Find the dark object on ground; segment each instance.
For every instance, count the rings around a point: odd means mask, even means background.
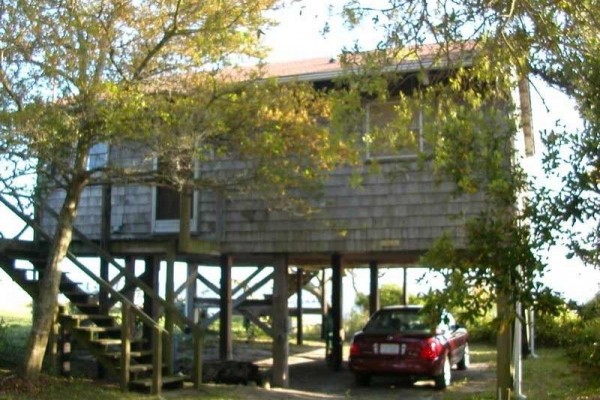
[[[251,362],[237,361],[211,361],[203,363],[203,382],[209,382],[229,384],[242,384],[246,385],[251,382],[253,382],[260,386],[262,386],[264,380],[258,366]]]
[[[17,375],[0,376],[0,398],[4,397],[1,395],[23,395],[32,396],[33,398],[37,398],[49,384],[49,378],[46,376],[41,374],[35,379],[30,379],[22,378]]]

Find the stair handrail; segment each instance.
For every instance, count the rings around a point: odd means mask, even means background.
[[[176,307],[160,297],[157,293],[131,272],[116,262],[112,255],[86,237],[86,236],[73,225],[73,232],[86,244],[95,249],[101,259],[108,261],[129,279],[137,284],[137,286],[153,299],[159,302],[165,309],[169,311],[174,318],[174,322],[178,324],[180,328],[189,327],[192,333],[194,344],[194,368],[192,372],[192,379],[194,383],[194,387],[198,389],[202,379],[202,364],[201,360],[202,336],[202,328],[192,320],[184,316]],[[81,263],[73,253],[67,250],[67,257],[79,268],[91,278],[113,295],[132,308],[135,313],[145,322],[150,325],[157,334],[165,333],[169,335],[169,331],[162,327],[125,296],[115,289],[107,282],[95,274]],[[21,219],[30,226],[46,240],[51,243],[51,237],[36,221],[25,214],[8,202],[2,194],[0,194],[0,202]],[[58,213],[52,209],[44,202],[41,203],[45,210],[49,210],[51,215],[58,220]],[[34,205],[39,205],[39,201],[34,200]]]
[[[82,232],[73,226],[72,231],[84,244],[92,248],[98,255],[102,259],[107,261],[128,279],[134,282],[144,293],[148,295],[154,300],[158,301],[164,308],[169,310],[175,317],[175,322],[182,328],[188,327],[192,329],[196,326],[194,321],[182,314],[181,311],[161,297],[143,281],[139,279],[136,275],[119,264],[112,255],[100,246],[91,240]],[[58,213],[54,210],[45,202],[41,202],[45,211],[48,211],[51,216],[57,220],[59,216]],[[40,201],[34,200],[34,204],[39,205]]]
[[[76,256],[71,252],[67,250],[66,257],[72,262],[83,272],[102,287],[118,298],[123,303],[128,304],[139,317],[147,324],[154,329],[160,329],[161,331],[168,332],[125,296],[110,286],[110,284],[95,274],[78,260]],[[39,224],[12,205],[0,193],[0,202],[4,204],[8,208],[45,239],[50,242],[51,238]]]

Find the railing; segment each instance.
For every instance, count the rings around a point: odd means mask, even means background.
[[[119,291],[115,290],[111,284],[95,274],[91,270],[81,263],[73,253],[67,251],[66,257],[79,269],[99,285],[100,289],[106,291],[122,305],[122,329],[121,386],[123,390],[127,389],[129,381],[130,349],[130,338],[129,326],[132,313],[139,317],[142,321],[152,329],[153,335],[153,362],[152,393],[158,393],[162,385],[162,357],[163,351],[162,347],[163,335],[172,340],[172,333],[165,329],[140,309],[129,299]],[[132,282],[151,298],[159,303],[181,329],[190,328],[193,335],[194,350],[192,380],[196,389],[200,385],[202,377],[202,359],[201,355],[202,347],[201,328],[190,319],[181,314],[175,306],[162,298],[153,290],[133,273],[124,268],[105,250],[90,240],[80,231],[73,227],[73,233],[85,244],[95,251],[101,259],[108,262],[119,271],[119,276],[124,277]],[[49,243],[52,239],[39,224],[13,205],[0,194],[0,202],[21,219],[45,240]],[[43,203],[44,208],[57,220],[58,214]],[[171,359],[169,361],[170,369],[172,369]]]
[[[100,246],[86,237],[84,234],[75,227],[71,228],[75,236],[79,238],[81,242],[90,248],[99,255],[99,257],[117,269],[118,273],[116,277],[111,280],[110,285],[114,285],[123,277],[140,289],[151,298],[159,303],[163,308],[168,316],[173,318],[175,323],[183,330],[189,328],[192,334],[194,351],[196,354],[196,349],[202,348],[202,332],[203,326],[196,325],[193,320],[184,315],[171,303],[161,297],[143,281],[136,276],[136,275],[119,264],[112,255]],[[201,354],[197,359],[195,354],[193,367],[192,380],[197,389],[201,383],[202,375],[202,365]],[[41,205],[53,218],[58,219],[58,214],[45,203]],[[173,357],[169,357],[169,364]],[[168,346],[169,351],[173,346]],[[115,305],[113,301],[111,305]],[[170,367],[172,371],[172,364]],[[40,206],[37,202],[36,205]]]

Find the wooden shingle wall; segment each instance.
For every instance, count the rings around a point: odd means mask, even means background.
[[[454,186],[447,182],[437,183],[431,173],[419,170],[409,162],[382,164],[380,174],[363,173],[363,183],[357,187],[352,187],[349,182],[352,171],[348,168],[341,169],[332,174],[321,195],[313,198],[311,203],[320,209],[308,216],[296,216],[283,212],[270,210],[258,201],[241,200],[226,200],[222,206],[223,223],[223,251],[228,253],[245,252],[360,252],[425,250],[432,244],[433,240],[446,232],[460,243],[464,236],[464,223],[467,218],[476,214],[483,206],[483,199],[479,196],[468,196],[454,197]]]
[[[297,215],[272,208],[263,201],[231,193],[199,192],[197,198],[197,238],[220,243],[222,251],[228,253],[262,253],[283,252],[306,253],[402,251],[426,250],[435,239],[446,232],[460,243],[464,236],[464,224],[466,219],[477,214],[485,205],[481,195],[455,197],[453,185],[448,182],[437,182],[431,173],[416,167],[416,163],[400,161],[382,164],[379,173],[370,173],[367,165],[360,173],[363,183],[354,187],[350,183],[351,175],[358,171],[344,167],[332,173],[321,193],[309,199],[315,211],[308,215]],[[111,235],[115,239],[145,239],[153,237],[152,226],[152,187],[138,185],[122,185],[112,187]],[[81,200],[76,226],[92,239],[99,239],[100,232],[102,188],[96,186],[86,188]],[[61,196],[58,192],[47,200],[56,207],[60,204]],[[49,226],[50,219],[44,219],[45,226]]]
[[[152,188],[148,186],[134,185],[120,185],[112,188],[111,205],[111,235],[123,239],[133,239],[145,237],[151,234],[152,218]]]

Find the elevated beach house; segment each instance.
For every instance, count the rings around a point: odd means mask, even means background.
[[[178,384],[183,378],[177,374],[182,358],[174,348],[172,341],[176,324],[200,341],[204,331],[212,322],[219,321],[219,359],[224,361],[233,359],[231,327],[232,315],[239,312],[273,337],[273,383],[285,386],[289,380],[287,360],[291,316],[298,319],[297,330],[302,330],[302,288],[326,269],[331,277],[331,291],[324,296],[322,313],[329,304],[328,360],[334,370],[342,364],[342,276],[345,268],[368,267],[371,272],[371,310],[377,309],[377,268],[383,266],[413,266],[438,237],[447,235],[460,245],[465,237],[465,221],[478,214],[486,203],[479,193],[457,195],[455,184],[434,174],[421,156],[427,152],[428,144],[424,134],[425,113],[416,108],[409,122],[415,139],[410,147],[399,149],[365,143],[360,164],[339,168],[331,173],[317,196],[309,201],[314,211],[309,214],[294,214],[274,208],[250,195],[210,190],[195,190],[185,203],[175,190],[149,184],[101,185],[86,188],[80,203],[70,256],[79,267],[86,269],[81,257],[101,257],[100,274],[86,270],[98,286],[98,293],[89,292],[65,275],[60,290],[73,305],[71,314],[60,316],[62,329],[88,348],[104,368],[119,375],[125,387],[141,386],[156,391],[165,386]],[[337,59],[320,58],[265,66],[266,75],[282,82],[305,81],[325,90],[338,84],[345,70]],[[394,81],[392,94],[412,93],[430,82],[446,78],[454,66],[440,61],[424,52],[418,59],[407,58],[386,71],[401,78]],[[384,101],[364,95],[361,133],[364,137],[392,121],[397,105],[393,97]],[[22,285],[31,287],[36,278],[15,269],[13,260],[30,259],[35,268],[44,268],[34,260],[43,257],[44,245],[35,245],[35,249],[10,247],[3,249],[3,267]],[[40,232],[51,232],[56,222],[54,212],[61,204],[63,193],[58,189],[42,200],[37,213]],[[125,157],[136,163],[136,154],[101,144],[93,147],[89,161],[92,166]],[[198,343],[192,350],[195,367],[183,371],[198,383],[201,378],[202,351]],[[257,270],[236,288],[232,282],[232,268],[252,267]],[[260,301],[251,299],[253,292],[272,283],[273,294]],[[198,296],[199,282],[217,294],[213,302]],[[203,173],[202,168],[239,168],[234,161],[200,166],[195,173]],[[184,312],[174,306],[176,299],[185,292],[188,306]],[[216,282],[203,271],[220,267],[220,278]],[[141,321],[145,328],[141,333],[127,327],[135,325],[131,320]],[[288,308],[288,297],[298,294],[298,307]],[[143,307],[136,307],[135,291],[144,295]],[[175,276],[183,269],[186,280],[175,286]],[[121,304],[122,319],[115,318],[114,304]],[[256,283],[260,271],[268,271],[266,277]],[[37,238],[42,242],[49,237],[38,233]],[[162,314],[165,324],[156,323]]]

